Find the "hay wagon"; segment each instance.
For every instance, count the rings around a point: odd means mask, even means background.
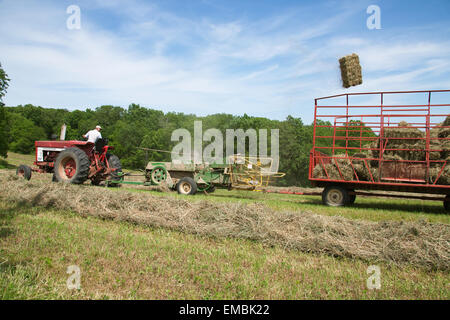
[[[319,98],[315,99],[313,146],[310,155],[309,179],[315,187],[323,187],[322,200],[325,205],[340,206],[353,203],[358,195],[373,195],[443,201],[445,209],[450,210],[450,90],[430,90],[425,91],[374,92],[366,93],[349,93]],[[364,192],[366,190],[377,190],[388,191],[383,193]],[[415,194],[389,194],[393,191]]]

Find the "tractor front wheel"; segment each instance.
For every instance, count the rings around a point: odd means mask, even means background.
[[[192,195],[196,193],[197,191],[197,185],[195,181],[191,178],[189,177],[185,177],[181,179],[180,179],[176,187],[179,194],[190,195]]]
[[[25,165],[21,165],[17,168],[16,173],[16,175],[23,178],[27,180],[31,180],[32,170],[29,166]]]
[[[55,177],[58,182],[62,182],[74,184],[82,184],[87,180],[89,172],[90,162],[88,157],[86,153],[82,150],[78,148],[69,148],[60,152],[56,159],[54,169]]]

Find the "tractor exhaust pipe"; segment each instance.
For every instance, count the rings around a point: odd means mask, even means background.
[[[63,124],[61,127],[60,136],[60,140],[63,141],[65,140],[66,132],[66,128],[67,128],[66,124]]]

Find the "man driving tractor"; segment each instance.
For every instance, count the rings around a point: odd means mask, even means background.
[[[102,138],[102,136],[100,132],[102,128],[100,127],[102,126],[97,125],[95,129],[91,130],[84,135],[83,134],[83,138],[84,138],[88,139],[88,143],[89,142],[95,143],[97,140]]]

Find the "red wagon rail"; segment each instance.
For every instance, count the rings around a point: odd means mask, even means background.
[[[333,205],[343,205],[354,201],[355,189],[370,190],[385,190],[445,195],[444,206],[448,209],[450,199],[450,186],[446,175],[450,173],[450,123],[443,123],[450,114],[450,90],[429,90],[427,91],[409,91],[354,93],[336,95],[315,99],[313,147],[310,154],[309,179],[314,186],[325,187],[323,198],[325,203]]]

